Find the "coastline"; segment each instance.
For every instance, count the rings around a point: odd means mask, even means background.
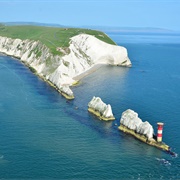
[[[95,64],[87,70],[83,72],[78,75],[77,74],[74,78],[73,76],[73,80],[75,80],[77,82],[81,80],[83,78],[87,76],[101,68],[103,65],[108,65],[105,63],[98,63],[100,64]]]
[[[51,53],[49,48],[39,41],[37,41],[26,39],[26,40],[7,38],[9,37],[0,36],[0,51],[5,54],[9,56],[14,57],[19,60],[28,67],[31,71],[56,89],[67,99],[74,99],[74,96],[70,86],[75,86],[79,84],[78,81],[99,69],[103,65],[113,65],[126,66],[128,67],[132,64],[128,57],[127,50],[125,47],[118,46],[112,45],[102,41],[91,35],[85,34],[80,34],[72,37],[69,43],[69,53],[65,55],[54,55]],[[106,49],[106,51],[103,50]]]
[[[35,75],[43,81],[52,87],[57,91],[63,96],[67,99],[70,100],[74,99],[74,96],[70,96],[64,92],[63,92],[53,83],[49,80],[48,80],[43,76],[37,73],[37,71],[26,62],[22,61],[20,58],[10,55],[6,54],[2,52],[0,52],[0,56],[5,56],[10,57],[18,61],[24,65],[24,66],[28,67],[29,70]]]

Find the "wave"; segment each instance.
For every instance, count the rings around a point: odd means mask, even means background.
[[[167,160],[163,158],[162,159],[158,158],[155,159],[160,162],[160,164],[166,165],[167,166],[171,166],[171,163]]]

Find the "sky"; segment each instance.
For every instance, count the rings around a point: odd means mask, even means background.
[[[19,21],[28,22],[53,23],[70,26],[98,26],[121,27],[152,27],[168,29],[173,30],[180,30],[180,0],[0,0],[0,22],[15,22]]]

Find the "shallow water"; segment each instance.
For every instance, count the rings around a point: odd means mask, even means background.
[[[18,179],[30,178],[35,179],[45,178],[74,179],[145,179],[176,179],[180,178],[179,170],[180,166],[179,156],[175,158],[165,153],[160,150],[145,144],[124,133],[120,132],[115,124],[119,124],[119,120],[123,111],[129,108],[135,110],[143,121],[147,120],[151,123],[156,131],[156,124],[159,120],[165,123],[163,141],[172,147],[174,152],[179,154],[180,150],[180,133],[178,130],[180,126],[180,99],[179,95],[180,89],[180,76],[179,72],[180,58],[180,42],[172,43],[174,37],[161,40],[162,36],[155,37],[152,43],[146,39],[151,39],[148,35],[143,41],[135,43],[127,40],[123,40],[124,36],[117,34],[109,34],[117,43],[126,47],[133,65],[133,68],[127,68],[108,66],[104,66],[94,73],[82,80],[80,85],[72,88],[76,98],[72,101],[67,101],[51,87],[39,79],[18,61],[6,56],[0,56],[0,115],[1,119],[0,124],[0,178],[9,179],[13,178]],[[111,104],[116,120],[112,122],[103,122],[87,112],[87,105],[93,96],[100,96],[105,103]]]

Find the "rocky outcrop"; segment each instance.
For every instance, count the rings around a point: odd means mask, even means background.
[[[119,125],[118,129],[128,134],[130,134],[137,138],[138,139],[148,144],[156,147],[160,149],[164,150],[168,152],[170,152],[170,147],[164,143],[162,141],[161,143],[157,142],[157,140],[154,134],[154,131],[152,126],[147,121],[143,122],[142,121],[138,116],[138,114],[132,110],[129,109],[122,113],[122,116],[120,120],[120,127]]]
[[[91,101],[88,104],[88,111],[89,111],[99,117],[100,119],[105,120],[113,120],[115,119],[113,115],[111,105],[108,104],[107,106],[101,99],[102,98],[97,97],[93,97]]]
[[[77,81],[73,78],[87,71],[95,65],[100,64],[108,64],[126,66],[131,66],[131,63],[128,57],[126,48],[114,45],[108,44],[98,39],[91,35],[84,34],[80,34],[71,38],[69,45],[68,50],[61,52],[64,55],[53,55],[47,47],[39,41],[28,40],[14,39],[9,38],[0,36],[0,52],[4,53],[8,55],[13,56],[19,59],[33,70],[36,74],[55,87],[59,91],[64,95],[70,99],[74,98],[73,92],[68,88]],[[57,51],[58,50],[63,48],[57,47]]]
[[[145,121],[147,122],[141,122],[143,121],[139,118],[137,113],[132,110],[129,109],[127,110],[126,111],[122,113],[122,117],[121,118],[120,123],[130,129],[133,130],[138,133],[144,135],[149,139],[153,138],[153,134],[154,132],[153,128],[149,123],[149,122]]]

